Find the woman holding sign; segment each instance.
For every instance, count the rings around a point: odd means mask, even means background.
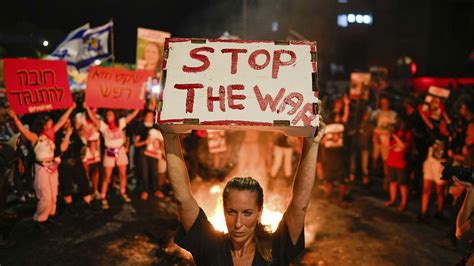
[[[90,109],[88,105],[84,102],[84,107],[88,113],[89,117],[99,129],[104,138],[106,150],[103,161],[105,172],[101,190],[102,208],[104,209],[108,209],[109,205],[106,197],[107,195],[108,186],[110,182],[114,167],[117,166],[119,171],[120,185],[120,193],[123,201],[127,203],[131,203],[131,200],[126,193],[127,177],[127,172],[128,158],[126,150],[124,146],[126,138],[124,130],[127,124],[133,120],[138,115],[139,111],[138,109],[134,110],[132,113],[125,117],[118,119],[116,115],[111,109],[106,112],[106,121],[98,119],[96,113]]]
[[[180,219],[180,225],[174,241],[183,248],[191,252],[197,265],[288,265],[304,248],[304,220],[315,179],[315,166],[317,158],[319,144],[324,133],[324,125],[323,122],[316,138],[305,138],[300,163],[294,180],[292,198],[288,207],[275,233],[267,232],[260,222],[263,209],[263,190],[257,181],[250,177],[235,177],[227,183],[223,193],[224,214],[229,234],[220,233],[215,230],[192,194],[187,170],[182,154],[178,135],[170,133],[164,133],[165,147],[169,178],[177,200]]]
[[[35,193],[38,199],[36,211],[33,218],[37,223],[37,225],[41,231],[46,229],[44,225],[48,218],[56,214],[56,202],[58,191],[58,166],[60,162],[60,158],[55,156],[55,133],[61,129],[68,119],[70,115],[77,105],[74,103],[61,117],[55,125],[49,116],[43,116],[35,120],[30,131],[25,127],[13,110],[9,109],[8,112],[10,116],[14,121],[21,134],[32,144],[34,151],[36,160],[35,165],[35,176],[34,185]]]

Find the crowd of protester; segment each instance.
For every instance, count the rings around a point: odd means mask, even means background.
[[[99,212],[110,207],[109,198],[115,195],[126,205],[134,199],[147,200],[152,196],[160,200],[173,194],[167,185],[165,152],[161,134],[154,126],[154,112],[155,104],[152,99],[142,111],[97,110],[82,103],[80,94],[76,99],[77,104],[65,111],[19,116],[5,106],[0,106],[0,140],[2,144],[2,171],[0,208],[5,209],[8,196],[19,202],[37,200],[36,211],[33,218],[39,232],[47,231],[58,214],[57,206],[61,206],[61,212],[75,217],[84,212]],[[426,223],[429,219],[428,213],[433,187],[435,191],[436,207],[435,218],[442,219],[447,199],[454,205],[463,199],[464,187],[440,179],[444,162],[472,167],[474,157],[474,93],[468,88],[460,88],[448,98],[422,94],[404,93],[388,88],[382,91],[367,88],[371,93],[367,99],[349,97],[347,92],[323,98],[323,116],[328,127],[319,150],[320,155],[316,167],[320,186],[328,199],[337,194],[336,202],[344,205],[352,184],[356,182],[368,187],[380,184],[386,190],[387,200],[384,205],[388,208],[398,203],[397,210],[401,212],[406,210],[408,202],[420,198],[418,220]],[[231,165],[226,140],[230,135],[223,131],[194,131],[184,136],[182,140],[191,180],[198,176],[205,178],[214,173],[217,177],[225,168],[224,177]],[[269,178],[290,178],[295,168],[295,152],[299,148],[297,139],[274,133],[270,147],[274,151],[261,156],[271,157],[265,165]],[[203,162],[201,152],[206,152],[208,161]],[[130,187],[139,197],[132,197]],[[205,141],[205,149],[200,149]],[[338,193],[333,193],[335,187]]]
[[[397,210],[401,212],[406,210],[408,201],[419,201],[414,205],[419,206],[417,220],[426,223],[430,221],[429,208],[433,192],[436,205],[434,218],[444,220],[444,211],[447,201],[457,207],[463,199],[464,187],[452,182],[441,179],[445,163],[456,166],[474,167],[474,92],[471,87],[461,87],[451,89],[449,97],[427,93],[420,94],[408,89],[404,92],[390,88],[381,91],[368,87],[371,97],[351,99],[346,95],[325,98],[325,112],[323,116],[329,125],[325,139],[323,139],[318,162],[318,174],[328,198],[332,196],[331,190],[336,184],[339,188],[337,202],[344,205],[349,186],[359,178],[364,186],[371,187],[379,180],[387,195],[385,207],[392,207],[398,203]]]

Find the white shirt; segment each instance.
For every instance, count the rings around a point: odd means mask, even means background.
[[[124,118],[120,118],[119,120],[118,127],[113,130],[111,130],[107,124],[104,121],[100,120],[100,125],[99,129],[103,136],[105,145],[108,148],[120,148],[124,145],[126,137],[125,134],[124,130],[126,126],[126,119]]]
[[[54,142],[44,135],[40,135],[35,145],[34,150],[36,160],[40,162],[50,160],[54,158],[55,144]]]

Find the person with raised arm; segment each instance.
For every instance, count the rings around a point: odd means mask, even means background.
[[[31,130],[25,127],[15,112],[11,109],[8,110],[8,113],[23,136],[32,144],[35,155],[35,171],[34,188],[36,196],[38,200],[36,211],[33,218],[39,230],[42,231],[48,230],[45,224],[50,217],[56,215],[56,205],[58,190],[58,165],[60,162],[60,158],[55,156],[55,133],[61,129],[68,119],[70,115],[77,105],[74,103],[60,118],[56,124],[48,115],[42,115],[34,121]]]
[[[124,145],[125,144],[126,136],[124,131],[126,126],[138,115],[139,111],[138,108],[125,117],[118,118],[113,110],[107,110],[105,122],[102,120],[98,119],[96,113],[90,109],[86,102],[84,106],[89,117],[97,127],[98,127],[104,138],[106,150],[103,161],[104,169],[104,178],[101,190],[101,203],[103,209],[108,209],[109,205],[107,199],[107,191],[112,175],[114,166],[118,167],[120,182],[120,193],[122,200],[126,203],[132,202],[126,192],[127,182],[127,172],[128,158],[126,149]]]
[[[224,215],[228,231],[227,235],[215,230],[193,196],[188,174],[181,150],[179,136],[173,133],[163,132],[169,177],[178,205],[180,224],[174,241],[181,247],[192,253],[196,265],[288,265],[304,248],[304,222],[315,179],[315,168],[319,144],[324,133],[325,124],[321,122],[317,136],[304,139],[300,162],[294,179],[291,200],[276,231],[270,234],[260,222],[263,209],[263,190],[257,181],[251,177],[235,177],[228,181],[224,189],[223,196]]]

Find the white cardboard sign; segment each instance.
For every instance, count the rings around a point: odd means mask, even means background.
[[[450,92],[451,91],[445,88],[433,86],[430,86],[428,90],[428,92],[431,96],[432,95],[439,97],[444,98],[446,99],[449,98]]]
[[[238,129],[282,130],[291,135],[309,136],[314,134],[319,124],[318,111],[316,47],[315,42],[291,42],[226,40],[199,40],[172,38],[165,41],[165,57],[163,61],[163,75],[161,81],[161,91],[159,95],[156,122],[166,130],[181,132],[191,129],[226,129],[238,127]]]

